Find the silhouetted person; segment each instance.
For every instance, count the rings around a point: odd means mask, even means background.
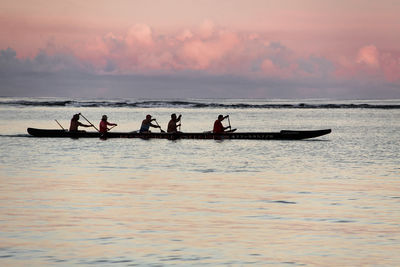
[[[71,120],[69,131],[71,132],[75,132],[78,131],[78,126],[87,127],[92,127],[92,125],[87,125],[80,122],[79,121],[80,115],[78,114],[74,114]]]
[[[168,124],[167,131],[169,133],[179,132],[177,131],[177,127],[181,125],[182,124],[177,124],[181,119],[181,115],[180,115],[177,117],[175,113],[171,115],[171,119]]]
[[[103,115],[101,121],[99,125],[99,129],[100,133],[105,133],[109,131],[107,130],[109,130],[107,126],[117,126],[117,124],[108,122],[107,119],[108,117],[105,115]]]
[[[222,124],[222,121],[229,116],[230,115],[228,115],[224,117],[223,115],[219,115],[217,120],[214,122],[213,133],[224,133],[226,129],[231,128],[231,126],[224,127]]]
[[[152,116],[148,114],[147,116],[146,114],[146,119],[143,120],[141,125],[140,132],[142,133],[146,132],[150,132],[150,127],[158,128],[162,128],[160,126],[150,123],[153,121],[155,121],[155,119],[152,119]]]

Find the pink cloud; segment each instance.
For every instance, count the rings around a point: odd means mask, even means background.
[[[387,80],[393,82],[400,81],[400,52],[396,53],[398,55],[387,52],[386,53],[382,53],[381,58],[380,56],[382,63],[382,69]]]
[[[202,24],[199,29],[199,32],[200,38],[205,39],[210,38],[214,33],[215,29],[215,25],[213,21],[209,20],[205,20]]]
[[[191,40],[183,44],[182,53],[182,59],[186,64],[188,68],[197,69],[205,69],[209,68],[213,64],[215,64],[233,50],[235,46],[239,43],[238,37],[234,33],[226,32],[220,32],[215,38],[207,40],[203,40],[199,38],[195,40]]]
[[[91,40],[90,40],[84,44],[80,44],[74,47],[75,53],[76,56],[80,59],[89,62],[98,66],[104,66],[106,63],[108,55],[109,57],[110,51],[108,46],[101,37],[97,37]]]
[[[129,28],[129,29],[126,35],[125,40],[127,44],[134,47],[139,45],[146,46],[152,46],[154,45],[153,34],[151,29],[149,25],[143,24],[136,24]]]
[[[400,52],[396,52],[380,51],[375,45],[368,45],[360,48],[354,57],[339,57],[336,61],[337,68],[336,73],[339,77],[351,78],[354,77],[369,80],[373,79],[384,80],[391,82],[400,81]]]
[[[192,32],[190,30],[186,29],[185,30],[177,35],[176,39],[182,42],[183,42],[190,39],[194,36]]]
[[[265,59],[262,63],[261,67],[263,71],[264,72],[268,75],[274,76],[277,72],[277,68],[271,60],[267,59]]]
[[[263,72],[263,75],[271,77],[276,77],[285,79],[289,78],[294,77],[297,72],[298,68],[297,64],[293,62],[288,66],[284,67],[280,67],[276,65],[269,59],[265,59],[262,63],[261,67]]]
[[[109,73],[122,74],[155,72],[170,73],[186,70],[199,70],[213,74],[231,74],[252,77],[276,77],[281,79],[304,78],[314,78],[325,79],[329,77],[337,79],[379,79],[393,82],[400,80],[400,52],[383,50],[377,45],[362,45],[349,51],[328,49],[326,53],[320,51],[314,55],[298,49],[297,43],[298,39],[278,41],[276,35],[258,31],[237,31],[219,26],[211,20],[206,20],[197,27],[187,28],[170,32],[160,32],[146,24],[135,24],[123,30],[117,31],[107,31],[100,34],[96,31],[88,31],[89,26],[80,34],[72,38],[71,34],[76,26],[72,25],[61,31],[63,35],[49,34],[53,29],[45,28],[40,31],[45,37],[40,40],[33,38],[34,46],[28,48],[29,53],[20,53],[18,45],[16,50],[19,57],[29,55],[32,59],[37,54],[34,49],[53,55],[60,53],[71,53],[81,61],[82,65],[100,73]],[[22,26],[18,24],[18,38],[22,38]],[[32,27],[39,27],[41,23],[37,22]],[[63,28],[59,25],[55,29]]]
[[[369,67],[375,68],[379,68],[379,52],[377,48],[373,45],[369,45],[361,48],[358,52],[357,59],[357,63],[364,64]]]
[[[360,47],[353,56],[341,56],[334,58],[315,57],[311,56],[301,57],[292,50],[278,42],[274,42],[264,35],[257,33],[240,33],[218,28],[210,21],[206,21],[200,28],[192,30],[186,29],[171,35],[158,34],[153,31],[150,26],[143,24],[135,24],[124,33],[119,35],[110,32],[102,37],[97,37],[74,47],[75,55],[89,64],[93,64],[101,72],[112,63],[112,71],[118,73],[144,73],[148,71],[154,71],[171,72],[183,70],[200,70],[216,74],[227,73],[261,77],[275,77],[283,79],[288,79],[298,77],[332,77],[348,79],[354,77],[378,78],[390,81],[396,81],[399,77],[399,58],[394,57],[391,53],[382,53],[375,45],[368,45]],[[259,67],[254,68],[259,63]],[[336,66],[336,70],[331,66]]]

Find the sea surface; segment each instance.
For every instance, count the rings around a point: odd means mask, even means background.
[[[2,98],[0,102],[0,266],[329,266],[400,266],[400,100],[338,100],[322,99],[278,100],[220,99],[84,99],[46,98]],[[256,140],[186,140],[98,139],[38,138],[27,136],[26,127],[54,129],[60,128],[56,120],[67,129],[72,115],[79,112],[97,126],[103,114],[119,125],[111,131],[137,131],[146,114],[152,114],[164,130],[172,113],[182,114],[182,132],[208,131],[219,114],[230,115],[230,121],[224,120],[224,125],[230,124],[239,131],[263,131],[333,129],[331,134],[313,139],[300,141]]]

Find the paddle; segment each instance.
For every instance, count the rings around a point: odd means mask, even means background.
[[[228,114],[227,116],[230,130],[231,129],[233,129],[231,127],[230,118]]]
[[[66,131],[60,123],[56,120],[55,120],[58,125],[65,131]]]
[[[100,132],[98,128],[91,123],[85,116],[80,113],[78,114],[83,117],[87,122],[99,132]]]
[[[106,130],[109,131],[118,125],[115,125],[111,127]]]
[[[161,128],[157,121],[156,120],[155,118],[154,120],[155,122],[159,128],[162,133],[165,133],[165,131],[161,129]]]
[[[180,116],[180,120],[179,129],[179,133],[181,131],[182,117],[181,113]]]

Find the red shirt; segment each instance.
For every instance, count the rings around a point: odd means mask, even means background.
[[[214,124],[213,132],[216,133],[222,133],[224,132],[224,128],[221,121],[220,120],[216,120]]]
[[[111,125],[109,122],[101,120],[103,121],[100,122],[99,129],[100,127],[99,131],[102,133],[106,133],[108,129],[107,130],[107,125]]]

